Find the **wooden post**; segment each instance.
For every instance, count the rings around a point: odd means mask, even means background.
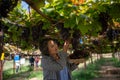
[[[86,68],[87,64],[86,66],[86,61],[84,61],[84,68]]]
[[[4,79],[3,78],[3,74],[2,76],[3,70],[3,64],[4,56],[3,47],[4,43],[4,39],[3,34],[4,36],[3,30],[3,26],[1,22],[2,21],[2,17],[0,15],[0,80]]]
[[[2,60],[0,60],[0,80],[2,80],[2,69],[3,71],[2,66]]]
[[[3,31],[1,27],[0,28],[0,80],[2,80],[2,76],[3,68],[3,63],[1,62],[3,62],[2,58],[3,60],[2,56],[3,50]]]
[[[14,60],[13,61],[13,74],[15,74],[15,70],[16,68]]]
[[[90,52],[90,60],[93,65],[93,61],[92,52]]]

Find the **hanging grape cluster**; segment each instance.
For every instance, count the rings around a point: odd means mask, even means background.
[[[7,27],[2,21],[0,24],[0,29],[3,29],[4,34],[9,34],[11,36],[12,34],[12,32],[9,32],[8,28],[9,29],[8,25]],[[5,39],[4,37],[4,43],[11,43],[12,40],[11,37],[6,37]],[[5,35],[2,36],[5,37]]]
[[[26,41],[29,41],[30,32],[30,28],[26,27],[24,27],[21,34],[21,38]]]
[[[17,5],[18,1],[19,0],[0,0],[0,16],[5,17],[7,17],[7,15],[12,9],[13,11],[13,8]]]
[[[22,30],[21,39],[22,39],[28,42],[28,41],[33,45],[36,47],[38,47],[40,39],[42,39],[45,35],[47,32],[47,30],[44,30],[43,27],[43,22],[41,21],[39,22],[35,25],[30,28],[31,27],[23,27]],[[31,41],[30,42],[30,40],[31,40]]]
[[[59,23],[58,22],[57,27],[60,31],[60,34],[63,40],[67,40],[71,38],[72,38],[71,41],[73,49],[75,50],[79,48],[79,41],[81,37],[81,33],[79,29],[76,29],[72,30],[69,28],[64,28],[64,23]],[[73,33],[71,32],[69,31],[73,31]]]
[[[79,48],[79,44],[80,42],[79,41],[81,37],[81,33],[80,30],[76,29],[75,29],[72,35],[72,46],[74,50],[78,49]]]
[[[0,32],[2,29],[2,24],[0,20]]]
[[[83,50],[75,50],[71,55],[70,53],[69,58],[72,59],[77,59],[84,58],[88,58],[90,55],[87,51]]]
[[[92,41],[93,44],[97,46],[100,46],[100,41],[95,39],[95,40]]]
[[[68,40],[69,39],[71,35],[70,30],[72,29],[68,28],[64,28],[64,23],[59,23],[58,22],[57,27],[60,31],[60,34],[63,40]]]
[[[108,23],[111,19],[108,13],[104,12],[100,12],[99,17],[99,21],[101,24],[102,29],[100,33],[103,34],[106,30],[107,32],[108,24]]]
[[[106,33],[107,37],[109,41],[114,41],[112,40],[117,39],[120,33],[120,31],[116,29],[109,28],[107,32]]]
[[[47,30],[44,30],[43,27],[43,22],[41,21],[39,22],[38,23],[38,24],[32,27],[32,38],[34,45],[34,46],[38,47],[39,45],[38,44],[40,40],[43,40],[41,39],[45,37],[45,34],[47,34]]]

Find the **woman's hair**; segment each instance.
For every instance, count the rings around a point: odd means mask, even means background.
[[[49,56],[48,43],[50,40],[51,40],[58,44],[57,40],[52,38],[45,38],[41,40],[39,44],[39,48],[43,56],[44,55]]]

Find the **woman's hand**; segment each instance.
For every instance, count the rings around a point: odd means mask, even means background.
[[[70,41],[66,40],[64,43],[63,49],[64,53],[65,51],[66,53],[69,48]]]

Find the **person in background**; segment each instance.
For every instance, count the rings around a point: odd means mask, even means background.
[[[42,54],[41,62],[41,66],[43,69],[43,80],[72,80],[71,73],[74,69],[76,69],[79,63],[80,62],[76,62],[72,63],[74,62],[69,62],[67,51],[69,47],[69,41],[65,41],[63,48],[63,50],[61,51],[59,51],[58,45],[55,39],[49,38],[44,39],[42,42],[41,42],[39,47]]]
[[[20,63],[20,69],[22,72],[22,67],[24,66],[25,62],[25,58],[24,54],[21,54]]]
[[[33,67],[34,67],[34,63],[35,59],[34,59],[33,55],[29,58],[30,66]]]
[[[14,61],[16,73],[18,73],[18,72],[20,68],[20,55],[18,51],[16,51],[14,57]]]
[[[38,65],[40,60],[39,56],[36,56],[35,59],[35,69],[37,70],[39,66],[40,65]]]

